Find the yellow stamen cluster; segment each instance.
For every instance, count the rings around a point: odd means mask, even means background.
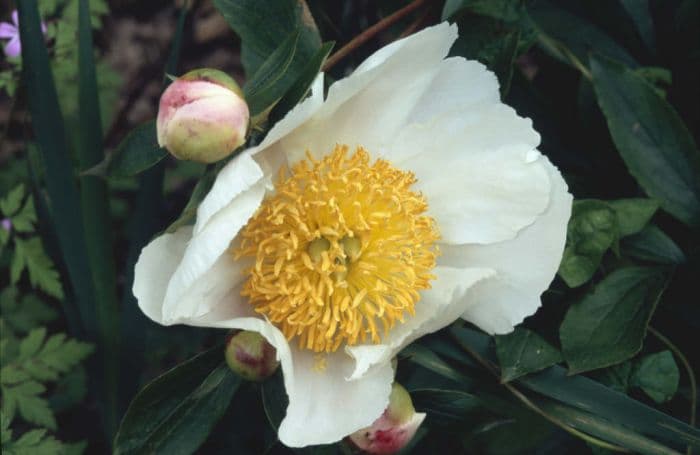
[[[289,178],[281,171],[274,194],[267,198],[242,231],[242,240],[235,257],[253,257],[254,262],[242,292],[259,313],[263,314],[290,339],[297,337],[300,347],[318,352],[333,352],[342,345],[381,341],[380,334],[389,331],[398,321],[403,322],[406,313],[412,315],[420,297],[419,291],[430,287],[431,274],[438,252],[435,243],[439,236],[433,219],[425,215],[427,204],[424,196],[409,189],[416,180],[414,174],[396,169],[389,162],[380,159],[371,164],[368,152],[360,147],[349,157],[347,146],[336,146],[332,153],[317,162],[309,155],[293,167]]]

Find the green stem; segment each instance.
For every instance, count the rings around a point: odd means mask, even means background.
[[[689,362],[681,350],[666,337],[658,331],[649,325],[648,330],[663,343],[674,353],[684,366],[687,372],[691,389],[691,398],[689,423],[694,428],[696,420],[697,392],[697,385],[695,375]],[[692,454],[692,448],[688,446],[686,453],[690,455]]]

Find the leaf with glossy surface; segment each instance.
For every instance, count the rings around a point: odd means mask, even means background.
[[[540,372],[529,374],[516,379],[516,383],[538,393],[574,407],[605,418],[643,434],[678,448],[688,445],[700,448],[700,431],[677,419],[611,389],[582,375],[569,376],[565,368],[555,365]],[[463,327],[457,327],[453,325],[450,330],[454,337],[484,359],[495,360],[495,355],[489,347],[488,335]]]
[[[83,172],[83,175],[100,175],[118,178],[134,176],[150,168],[159,162],[169,153],[158,145],[155,121],[150,121],[133,129],[114,151],[108,154],[104,160],[95,166]]]
[[[447,425],[456,423],[464,419],[467,415],[481,406],[480,400],[472,394],[457,390],[429,389],[418,389],[409,391],[416,412],[423,412],[428,414],[428,421],[432,424]]]
[[[262,400],[265,413],[268,420],[273,429],[277,430],[285,415],[287,406],[289,401],[286,393],[281,368],[274,375],[262,383],[261,388]]]
[[[619,237],[625,237],[639,232],[647,225],[659,207],[658,202],[652,199],[638,198],[622,199],[606,201],[609,206],[613,209],[617,217],[619,232]]]
[[[574,202],[572,213],[567,230],[567,242],[558,273],[569,287],[578,287],[590,279],[597,269],[607,249],[611,247],[617,239],[619,234],[618,220],[614,211],[609,205],[602,201],[594,200],[580,200]]]
[[[564,53],[571,52],[581,63],[587,62],[589,52],[594,51],[615,59],[633,68],[639,65],[625,48],[621,46],[606,33],[584,18],[569,12],[554,2],[544,1],[539,1],[527,10],[538,33],[538,38],[544,49],[558,59],[567,64],[573,63]]]
[[[678,368],[674,359],[670,351],[662,351],[662,352],[651,354],[642,358],[636,363],[630,379],[630,385],[639,387],[650,397],[659,404],[670,400],[677,391],[680,377]]]
[[[561,353],[538,334],[528,329],[518,327],[511,334],[495,336],[496,351],[501,368],[501,381],[507,382],[519,377],[554,365],[562,359]]]
[[[595,286],[592,291],[570,307],[560,328],[560,337],[563,355],[569,366],[569,373],[574,374],[612,365],[623,361],[633,356],[641,349],[647,326],[665,286],[666,276],[657,268],[629,267],[616,270]]]
[[[323,44],[314,56],[308,63],[305,68],[296,81],[286,93],[274,107],[270,114],[271,121],[275,122],[283,117],[290,110],[305,97],[315,79],[320,71],[335,43],[333,42],[328,42]]]
[[[233,374],[223,360],[223,351],[221,346],[216,346],[165,373],[146,386],[132,402],[121,424],[114,443],[114,454],[150,453],[167,454],[188,454],[194,452],[205,439],[218,420],[222,416],[241,381],[239,377]]]
[[[656,226],[650,225],[637,234],[628,238],[623,242],[622,249],[624,254],[634,258],[662,264],[677,265],[685,262],[686,258],[683,252],[671,238]]]
[[[219,10],[231,27],[241,39],[241,56],[243,65],[248,78],[255,74],[268,58],[291,33],[299,27],[300,31],[298,48],[289,70],[293,74],[301,74],[305,65],[313,56],[321,46],[321,40],[317,27],[305,1],[295,0],[279,0],[272,2],[261,2],[257,0],[213,0],[215,7]]]
[[[633,71],[608,58],[592,55],[590,61],[593,83],[599,104],[605,116],[613,140],[629,171],[648,194],[659,201],[662,208],[680,220],[691,225],[700,225],[700,153],[690,133],[672,106],[657,94],[653,87]]]
[[[263,63],[243,88],[245,98],[250,110],[251,116],[255,116],[266,110],[281,98],[296,80],[297,74],[289,70],[297,51],[300,33],[299,28],[289,34],[278,47]]]

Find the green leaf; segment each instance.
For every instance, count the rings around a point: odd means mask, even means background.
[[[501,368],[501,381],[507,382],[526,374],[544,369],[562,360],[561,353],[535,332],[518,326],[512,333],[495,337],[496,351]]]
[[[17,297],[16,288],[7,288],[0,293],[0,306],[3,318],[13,330],[22,333],[27,332],[39,325],[47,323],[54,320],[58,315],[57,311],[47,305],[39,298],[33,294],[25,295],[20,301]]]
[[[264,410],[267,418],[272,428],[276,431],[285,415],[288,402],[288,397],[286,393],[281,368],[273,376],[261,384],[261,391]]]
[[[656,47],[655,42],[654,26],[650,9],[649,0],[621,0],[622,5],[634,23],[637,29],[639,35],[649,50],[654,51]]]
[[[651,455],[675,455],[679,452],[646,437],[645,437],[613,420],[572,407],[562,405],[551,400],[535,399],[537,405],[550,415],[569,426],[640,454]]]
[[[539,42],[547,52],[567,64],[572,64],[571,59],[567,57],[566,53],[570,52],[582,63],[587,62],[589,52],[594,51],[615,59],[633,68],[638,66],[636,60],[612,38],[597,27],[582,17],[572,14],[554,2],[541,0],[528,9],[532,24],[537,29]]]
[[[569,366],[569,373],[574,374],[619,363],[635,355],[641,348],[647,325],[665,287],[666,277],[657,268],[629,267],[616,270],[609,275],[581,300],[570,307],[560,328],[560,337],[563,355]]]
[[[619,238],[638,233],[648,224],[652,217],[659,207],[658,202],[651,199],[637,198],[635,199],[623,199],[607,201],[609,205],[614,211],[617,217],[619,232]]]
[[[85,241],[79,197],[67,145],[63,119],[60,109],[41,26],[41,20],[38,13],[36,0],[19,0],[17,4],[19,15],[24,80],[36,143],[46,165],[46,184],[50,201],[51,218],[61,251],[77,301],[84,329],[89,337],[94,337],[97,330],[94,302],[95,296]]]
[[[421,366],[442,376],[452,380],[458,383],[468,383],[469,379],[459,371],[451,366],[429,349],[417,343],[413,343],[401,351],[401,355],[406,357],[409,360]]]
[[[132,401],[122,422],[114,442],[114,454],[144,453],[183,454],[193,453],[206,438],[211,430],[227,408],[232,397],[241,382],[240,378],[231,372],[223,360],[223,351],[221,346],[216,346],[165,373],[146,386]]]
[[[700,448],[700,431],[677,419],[611,389],[582,375],[569,376],[564,368],[556,365],[542,371],[519,377],[515,382],[521,386],[558,401],[632,429],[635,431],[678,448],[688,445]],[[460,342],[487,360],[495,360],[488,343],[489,337],[477,331],[453,325],[449,330]]]
[[[681,264],[685,262],[686,258],[683,252],[671,238],[656,226],[650,225],[637,234],[626,239],[623,243],[623,253],[628,256],[643,260],[664,264],[675,265]]]
[[[117,301],[116,276],[111,234],[112,228],[110,217],[109,193],[106,181],[96,176],[83,175],[80,179],[83,222],[88,257],[94,283],[96,316],[99,328],[99,344],[101,352],[99,357],[102,367],[100,384],[102,396],[103,422],[109,435],[113,435],[118,423],[116,398],[117,394],[118,356],[118,332],[119,312]],[[80,122],[78,156],[80,168],[84,169],[96,165],[104,159],[101,118],[98,87],[92,40],[92,30],[90,20],[89,0],[79,0],[78,11],[78,80],[79,116]]]
[[[679,379],[679,371],[672,354],[668,351],[663,351],[658,353],[648,355],[636,362],[634,369],[630,378],[630,385],[639,387],[656,402],[660,404],[671,399],[678,389]]]
[[[250,110],[251,116],[256,116],[269,108],[281,98],[293,84],[297,77],[295,73],[288,71],[296,53],[301,31],[297,29],[289,34],[278,47],[263,63],[243,88],[245,98]]]
[[[15,187],[7,194],[0,200],[0,210],[5,217],[10,217],[16,213],[19,209],[26,193],[25,190],[24,184],[20,184]]]
[[[573,206],[572,215],[567,228],[567,242],[560,267],[559,274],[569,287],[577,287],[588,281],[596,272],[605,253],[612,246],[617,254],[619,238],[639,232],[647,224],[658,208],[658,203],[650,199],[637,198],[607,201],[593,200],[575,200]]]
[[[219,10],[231,27],[241,39],[241,56],[243,65],[248,78],[255,74],[268,58],[293,31],[300,29],[299,43],[293,61],[289,66],[289,72],[297,76],[302,73],[304,68],[321,46],[321,39],[313,18],[305,1],[295,0],[277,0],[273,2],[260,2],[256,0],[214,0],[215,7]]]
[[[619,234],[618,220],[614,211],[610,206],[602,201],[592,200],[580,200],[574,202],[571,216],[567,230],[567,242],[558,273],[569,287],[578,287],[590,279],[598,268],[604,254],[614,243],[617,239]]]
[[[38,219],[34,205],[34,199],[30,196],[26,201],[21,210],[12,217],[12,223],[13,227],[16,231],[26,233],[34,231],[34,225]]]
[[[486,16],[505,21],[516,21],[521,17],[523,10],[520,0],[447,0],[443,8],[442,15],[442,21],[447,20],[459,13],[465,10],[473,13]]]
[[[25,374],[32,378],[42,382],[57,380],[62,375],[68,372],[92,353],[93,348],[90,344],[67,338],[64,334],[55,334],[46,340],[46,329],[42,327],[33,330],[20,342],[18,356],[8,366]]]
[[[63,299],[63,291],[59,275],[50,259],[44,252],[40,238],[35,237],[25,240],[15,237],[14,241],[15,249],[15,253],[13,257],[11,278],[13,283],[17,282],[22,271],[26,268],[29,274],[31,284],[35,287],[41,289],[50,295],[59,299]]]
[[[158,145],[155,120],[153,120],[139,126],[132,130],[116,149],[107,155],[105,159],[98,164],[83,172],[83,175],[112,177],[117,178],[132,177],[150,168],[158,163],[169,153]]]
[[[307,64],[303,71],[292,86],[274,107],[270,114],[271,121],[274,122],[284,117],[284,115],[301,101],[307,94],[312,84],[322,67],[334,45],[334,42],[328,42],[323,44],[313,57]]]
[[[40,383],[33,381],[26,381],[13,386],[5,386],[4,383],[1,387],[3,397],[2,412],[10,418],[14,417],[15,409],[25,421],[54,430],[57,427],[55,418],[45,399],[38,396],[47,390]]]
[[[453,424],[462,420],[469,414],[481,406],[481,401],[475,396],[466,392],[457,390],[429,389],[410,390],[411,399],[417,412],[424,412],[428,414],[428,420],[429,424],[448,425]]]
[[[633,71],[607,58],[593,55],[590,59],[593,82],[599,104],[605,116],[614,142],[630,172],[649,195],[659,201],[662,208],[680,220],[691,225],[700,225],[700,154],[691,134],[671,105],[658,95],[644,79]]]
[[[3,443],[3,453],[10,455],[45,455],[68,454],[65,450],[66,446],[52,436],[46,434],[46,429],[34,429],[25,433],[16,441],[12,441],[7,444]]]
[[[178,230],[179,228],[192,223],[195,219],[197,210],[201,202],[209,192],[217,176],[215,169],[207,171],[200,179],[193,190],[187,203],[180,215],[165,231],[169,233],[172,233]]]

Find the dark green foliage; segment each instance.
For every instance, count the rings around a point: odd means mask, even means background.
[[[563,356],[569,366],[570,375],[615,364],[630,358],[641,349],[647,325],[665,287],[667,278],[662,271],[652,268],[630,267],[616,270],[595,286],[592,291],[570,307],[560,329]]]

